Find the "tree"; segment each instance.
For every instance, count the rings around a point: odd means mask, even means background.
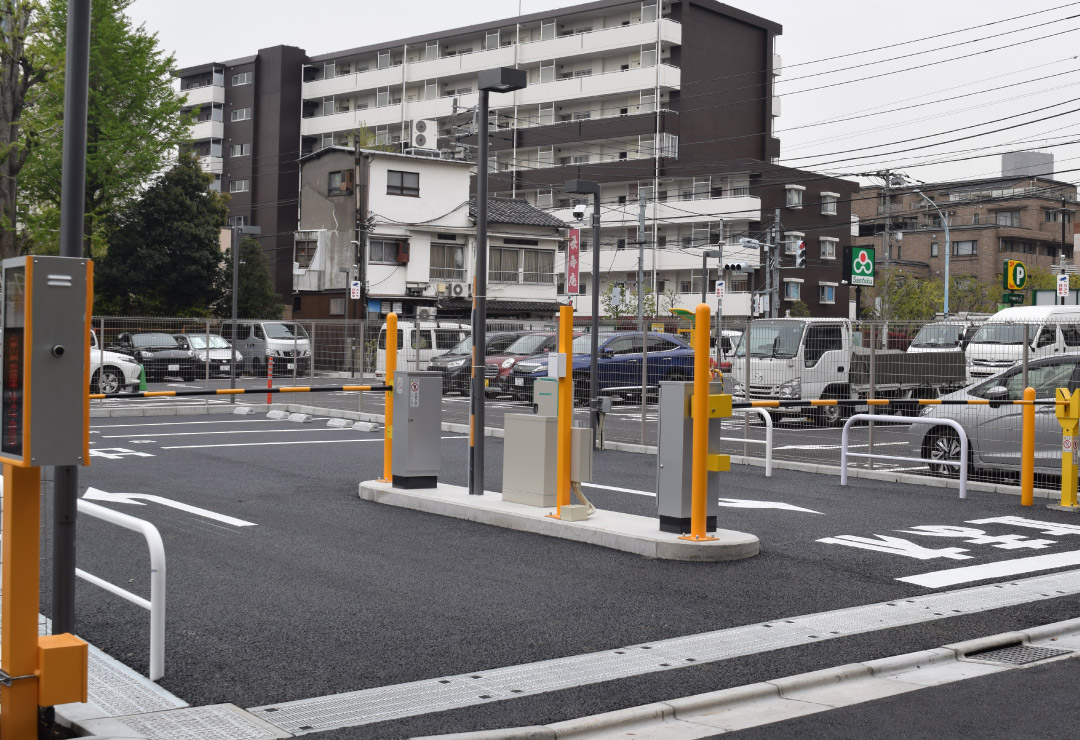
[[[191,118],[181,114],[183,99],[174,89],[171,74],[175,58],[159,49],[157,36],[133,25],[125,11],[134,0],[92,0],[85,198],[85,257],[99,256],[103,248],[99,226],[113,210],[133,199],[152,177],[164,170],[174,159],[178,146],[188,140]],[[56,250],[61,176],[67,0],[50,0],[42,14],[41,32],[33,39],[33,48],[53,71],[38,88],[33,104],[26,112],[27,123],[38,137],[26,160],[20,187],[20,200],[27,204],[28,226],[36,251]]]
[[[251,318],[277,319],[281,317],[283,306],[280,296],[274,292],[269,266],[269,261],[256,239],[246,237],[241,241],[240,254],[241,259],[238,269],[238,317]],[[224,296],[217,309],[217,314],[224,317],[231,316],[232,255],[230,249],[225,252],[224,268],[223,273],[226,287],[222,292]]]
[[[807,318],[811,316],[811,313],[807,304],[801,300],[795,300],[791,305],[787,312],[791,318]]]
[[[17,208],[19,175],[36,141],[34,128],[24,125],[23,116],[29,95],[47,79],[51,67],[26,44],[38,30],[41,19],[40,5],[32,0],[0,0],[0,259],[16,256],[22,252],[16,228],[18,223]]]
[[[103,234],[110,246],[105,256],[98,261],[96,273],[97,312],[133,315],[212,316],[212,307],[221,300],[223,264],[220,235],[226,220],[226,197],[207,188],[211,177],[203,173],[193,155],[182,155],[176,165],[148,187],[142,197],[123,206],[109,216],[103,224]]]
[[[614,319],[626,316],[636,317],[637,313],[638,298],[636,289],[631,289],[624,285],[618,285],[622,292],[622,299],[621,303],[616,303],[614,292],[616,284],[612,282],[601,296],[601,301],[604,315]],[[643,316],[655,316],[655,301],[651,287],[645,286],[643,293],[642,303],[643,309]]]
[[[666,314],[670,312],[670,309],[677,307],[680,301],[680,294],[673,288],[667,288],[659,297],[659,301],[662,312]]]
[[[996,286],[990,283],[982,282],[971,276],[950,276],[950,315],[957,312],[996,312],[1000,290],[995,293]]]

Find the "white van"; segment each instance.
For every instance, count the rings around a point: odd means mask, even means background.
[[[974,382],[995,374],[1021,361],[1024,356],[1024,326],[1028,327],[1029,361],[1071,352],[1080,352],[1080,306],[1030,306],[1003,309],[987,320],[972,338],[965,351],[970,379]]]
[[[311,348],[309,336],[303,326],[298,323],[279,321],[239,320],[235,322],[228,320],[222,322],[221,334],[243,357],[243,368],[256,376],[266,376],[269,357],[274,359],[274,376],[306,375],[311,367]]]
[[[462,340],[471,335],[471,326],[467,323],[445,322],[423,322],[418,326],[412,322],[399,320],[397,324],[397,369],[426,370],[428,362],[432,357],[445,353],[457,346]],[[379,332],[377,347],[376,370],[377,374],[384,374],[386,367],[386,327],[384,323]]]

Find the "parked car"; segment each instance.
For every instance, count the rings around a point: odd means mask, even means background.
[[[470,391],[472,348],[472,336],[467,336],[446,353],[432,357],[427,366],[427,370],[443,373],[443,393],[456,392],[462,395],[469,395]],[[485,354],[501,354],[523,334],[520,330],[510,332],[493,332],[486,335],[487,344]]]
[[[140,383],[140,365],[129,356],[116,352],[102,349],[98,343],[95,332],[90,333],[90,392],[95,394],[100,393],[111,394],[126,390],[137,391]]]
[[[971,469],[1018,470],[1020,466],[1022,407],[1004,402],[1023,399],[1023,367],[1016,366],[962,390],[943,396],[943,400],[983,399],[990,402],[985,405],[936,405],[922,407],[921,416],[933,419],[951,419],[960,423],[968,437]],[[960,437],[951,427],[913,424],[907,435],[914,457],[926,458],[932,471],[939,474],[957,475],[958,467],[936,464],[935,460],[960,460]],[[1056,388],[1080,388],[1080,352],[1033,361],[1029,364],[1028,384],[1035,389],[1037,399],[1054,399]],[[1035,406],[1035,468],[1043,472],[1060,473],[1062,433],[1052,404]]]
[[[241,320],[235,321],[227,320],[222,322],[221,335],[244,358],[241,367],[246,371],[258,376],[266,376],[269,358],[274,358],[274,374],[284,376],[293,374],[306,375],[311,367],[311,345],[309,336],[303,326],[297,323],[278,321]]]
[[[123,333],[118,336],[115,342],[109,349],[131,357],[144,367],[147,381],[162,380],[168,377],[177,377],[187,381],[194,380],[197,373],[194,352],[189,349],[181,349],[176,340],[169,334],[162,332],[143,332],[139,333]]]
[[[219,335],[200,333],[175,334],[174,336],[181,349],[191,349],[198,363],[197,371],[200,376],[208,375],[212,377],[216,375],[227,377],[232,375],[234,362],[238,372],[242,368],[243,355],[234,349],[230,343]]]
[[[461,341],[471,334],[471,329],[469,323],[445,322],[425,322],[418,326],[410,321],[397,321],[397,369],[423,369],[433,358],[456,348]],[[378,335],[376,355],[376,372],[380,374],[385,373],[386,363],[386,327],[384,323]]]
[[[743,332],[740,330],[722,330],[719,341],[720,345],[719,351],[715,354],[719,357],[719,370],[726,373],[731,371],[732,367],[732,362],[735,351],[742,337]]]
[[[973,336],[965,351],[971,380],[976,381],[989,377],[1022,360],[1024,355],[1024,326],[1028,325],[1029,361],[1068,352],[1080,351],[1080,306],[1033,306],[1006,308],[991,316]]]
[[[630,399],[641,398],[642,336],[638,331],[599,334],[598,371],[598,393],[606,395],[614,395]],[[648,333],[648,346],[647,385],[654,390],[660,381],[692,380],[693,376],[694,354],[689,345],[675,334]],[[531,402],[533,385],[536,379],[547,375],[547,354],[540,354],[517,362],[511,373],[511,392],[515,399]],[[586,334],[576,336],[572,345],[573,358],[571,366],[576,404],[586,404],[589,397],[589,385],[591,336]]]
[[[906,349],[908,353],[916,353],[936,351],[946,351],[963,352],[977,332],[981,324],[970,321],[949,321],[926,323],[918,332]]]
[[[516,341],[501,352],[490,352],[485,361],[485,371],[489,393],[500,394],[511,393],[511,374],[514,367],[519,361],[536,355],[543,354],[557,350],[557,334],[553,332],[529,332],[519,336]]]

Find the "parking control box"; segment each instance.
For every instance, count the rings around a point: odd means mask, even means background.
[[[436,488],[441,462],[441,420],[442,374],[438,372],[399,370],[393,374],[393,417],[392,486],[399,488]]]
[[[3,286],[2,307],[3,344],[0,353],[0,418],[0,462],[22,467],[52,465],[88,465],[89,381],[89,345],[92,292],[92,264],[86,259],[45,256],[25,256],[3,260],[1,281]]]
[[[657,509],[661,531],[688,534],[691,526],[693,423],[690,412],[690,404],[694,383],[690,381],[660,381],[657,480]],[[716,531],[720,481],[718,472],[707,473],[706,492],[707,503],[706,516],[706,531]],[[718,438],[722,435],[721,418],[709,419],[709,455],[718,452]],[[709,383],[709,394],[722,394],[722,380]]]

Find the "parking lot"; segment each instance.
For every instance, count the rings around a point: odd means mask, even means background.
[[[81,496],[155,523],[164,538],[169,568],[165,688],[194,705],[228,702],[251,708],[578,655],[810,615],[1033,577],[1072,564],[1077,554],[1068,526],[1052,537],[1040,533],[1050,525],[1072,523],[1068,513],[1021,509],[1014,497],[974,492],[960,502],[954,489],[906,486],[862,480],[843,490],[835,477],[781,470],[767,480],[759,468],[736,466],[724,478],[720,526],[760,536],[761,556],[733,563],[695,564],[656,561],[595,547],[359,501],[357,484],[381,472],[382,434],[327,428],[325,416],[303,425],[256,416],[95,418],[91,431],[93,464],[80,475]],[[495,703],[480,699],[459,709],[388,718],[337,730],[332,737],[403,737],[434,732],[540,723],[933,646],[946,642],[1071,617],[1077,608],[1074,592],[985,609],[967,601],[924,622],[844,628],[792,644],[763,642],[727,658],[656,673],[622,676]],[[141,672],[147,671],[147,613],[80,581],[77,596],[79,634]],[[150,566],[140,538],[88,517],[79,517],[79,568],[145,594]],[[655,457],[605,450],[596,454],[596,477],[585,493],[601,508],[652,516],[655,510]],[[443,432],[441,481],[464,485],[466,435]],[[492,438],[488,455],[488,488],[499,489],[502,443]],[[1045,524],[1021,524],[1000,517],[1021,517]]]

